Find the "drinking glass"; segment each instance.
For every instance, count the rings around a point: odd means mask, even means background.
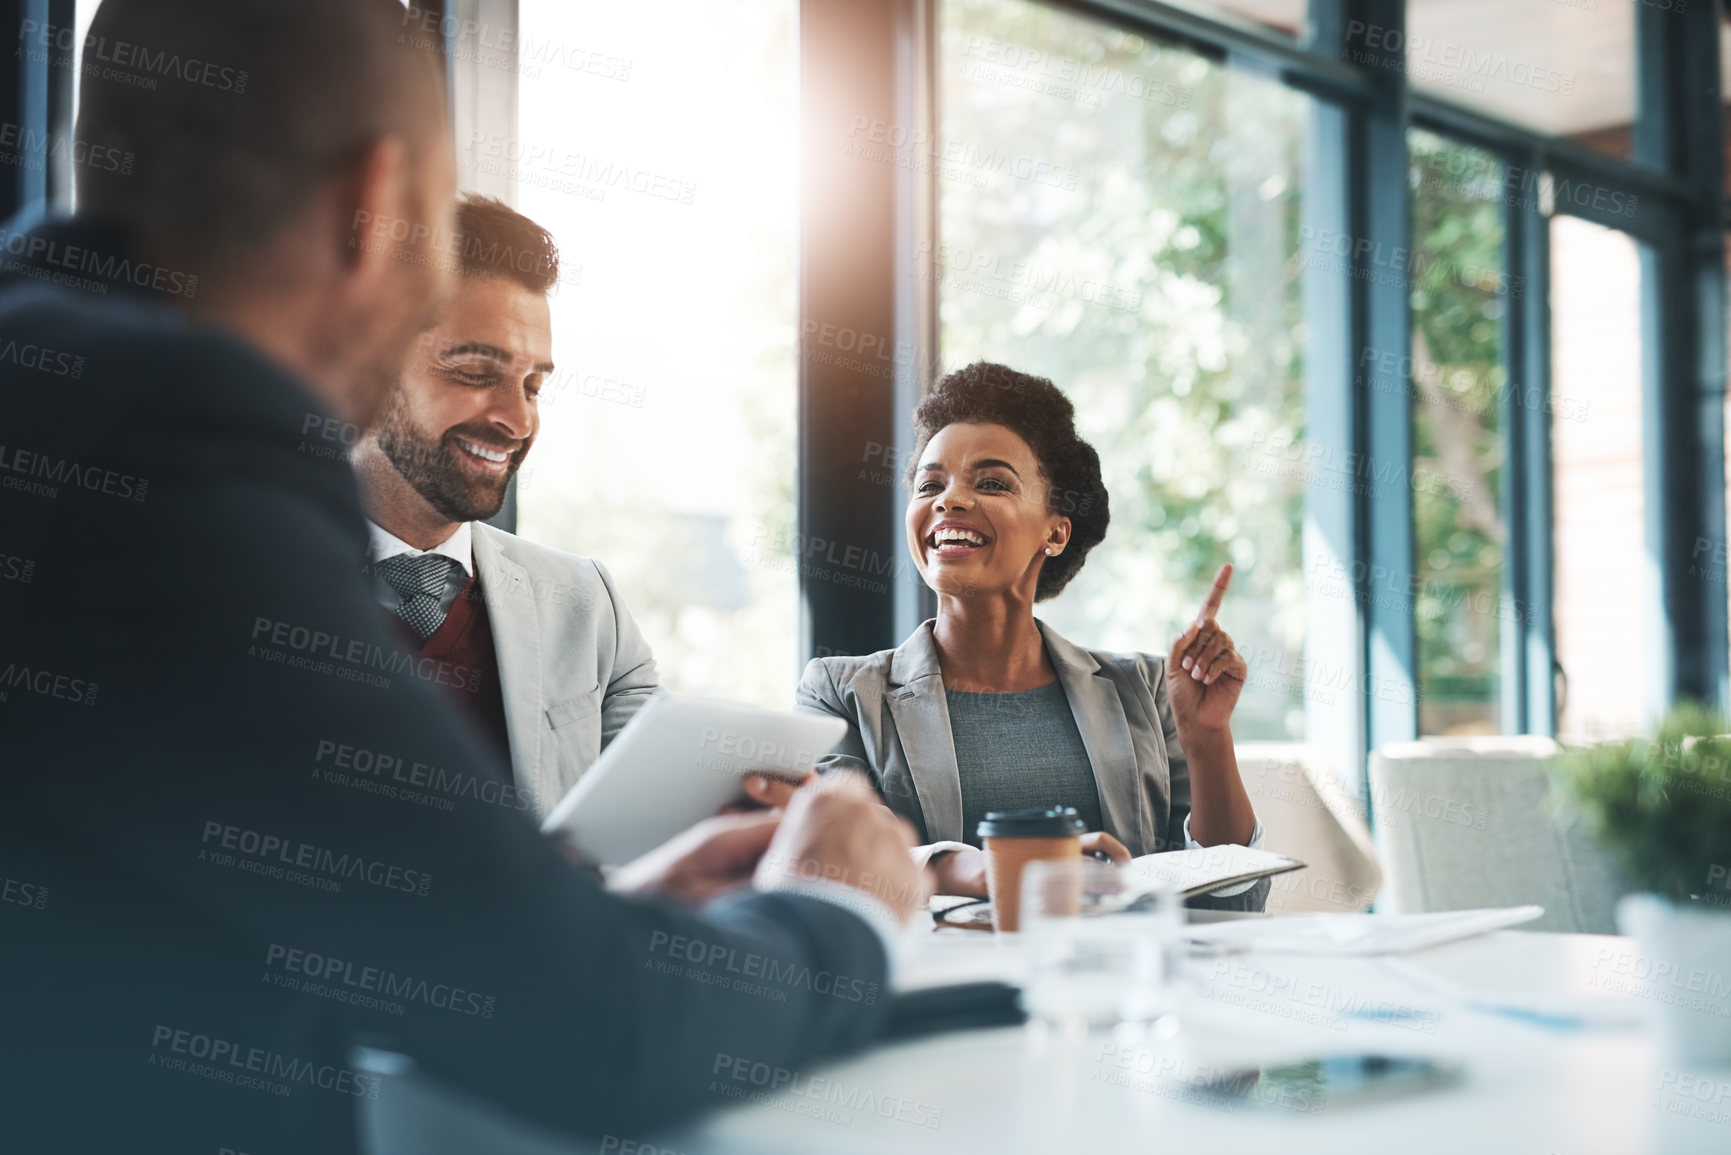
[[[1184,931],[1182,899],[1176,889],[1133,882],[1118,868],[1092,859],[1079,858],[1073,861],[1028,863],[1022,880],[1021,940],[1027,966],[1024,999],[1029,1016],[1069,1034],[1093,1028],[1132,1024],[1163,1038],[1176,1031],[1174,957]]]

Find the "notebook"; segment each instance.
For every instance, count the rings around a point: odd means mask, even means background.
[[[1236,845],[1223,845],[1141,856],[1120,869],[1123,888],[1110,895],[1102,895],[1085,905],[1084,915],[1106,915],[1131,907],[1140,899],[1160,889],[1177,889],[1186,900],[1227,888],[1304,868],[1306,864],[1285,856]],[[990,902],[935,896],[930,905],[938,926],[989,930],[993,922]]]
[[[1229,844],[1147,855],[1132,860],[1124,870],[1132,888],[1144,894],[1164,886],[1178,889],[1186,899],[1202,896],[1235,885],[1251,882],[1304,868],[1306,863],[1266,851]]]

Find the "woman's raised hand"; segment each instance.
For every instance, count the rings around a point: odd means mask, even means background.
[[[1175,640],[1168,658],[1166,674],[1173,710],[1181,730],[1225,731],[1247,677],[1248,665],[1215,619],[1233,574],[1232,564],[1224,564],[1217,573],[1196,621]]]

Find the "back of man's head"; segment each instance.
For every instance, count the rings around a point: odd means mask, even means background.
[[[412,154],[445,126],[441,57],[404,20],[404,7],[392,0],[106,0],[91,23],[80,93],[79,138],[135,155],[129,174],[82,166],[78,187],[79,215],[123,229],[141,256],[216,279],[241,271],[301,214],[322,184],[379,138],[400,137]]]

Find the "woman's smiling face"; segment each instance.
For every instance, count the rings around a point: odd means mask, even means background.
[[[936,593],[963,596],[1003,593],[1025,586],[1026,599],[1031,603],[1048,546],[1054,556],[1064,548],[1070,535],[1070,519],[1050,512],[1048,484],[1032,449],[1018,434],[999,424],[957,422],[946,426],[928,441],[914,472],[906,519],[909,549],[925,581]]]

